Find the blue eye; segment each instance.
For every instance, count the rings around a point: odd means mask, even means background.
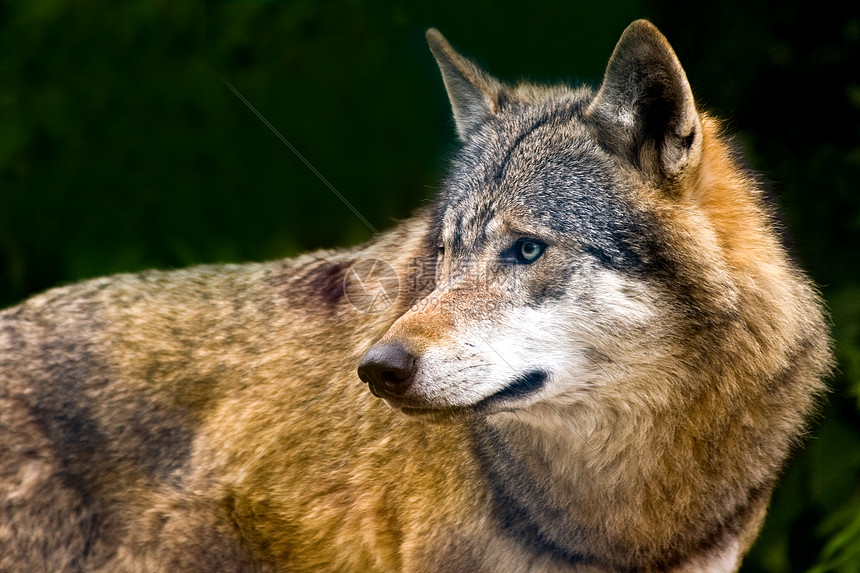
[[[543,242],[535,239],[522,238],[517,240],[511,248],[507,252],[503,253],[502,259],[519,264],[530,264],[536,261],[542,255],[545,250],[547,245]]]

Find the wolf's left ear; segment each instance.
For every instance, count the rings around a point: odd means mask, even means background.
[[[499,97],[502,87],[499,82],[484,72],[469,60],[458,54],[438,30],[431,28],[425,33],[430,49],[438,64],[449,97],[458,134],[461,140],[465,141],[468,134],[484,121],[499,111]]]
[[[615,151],[626,156],[638,167],[652,176],[674,180],[700,160],[702,142],[702,127],[686,75],[669,43],[653,24],[643,19],[632,23],[623,33],[610,59],[602,85],[586,113],[597,122],[599,135]]]

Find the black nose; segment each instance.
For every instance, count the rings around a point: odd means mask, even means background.
[[[358,368],[358,374],[361,380],[367,383],[374,395],[381,397],[394,397],[403,395],[411,384],[415,361],[415,357],[400,343],[394,342],[380,345],[375,345],[367,352]]]

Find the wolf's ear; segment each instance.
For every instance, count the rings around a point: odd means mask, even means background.
[[[643,19],[632,23],[623,33],[610,59],[602,85],[586,113],[597,122],[600,136],[615,151],[626,156],[638,167],[652,176],[674,180],[700,160],[702,141],[702,127],[686,75],[669,43],[653,24]]]
[[[470,61],[458,54],[438,30],[431,28],[425,33],[431,51],[436,60],[442,75],[452,108],[457,131],[461,140],[465,141],[468,134],[480,124],[498,111],[501,84]]]

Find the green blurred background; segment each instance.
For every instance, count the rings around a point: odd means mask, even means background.
[[[832,311],[840,368],[832,383],[833,391],[803,450],[797,452],[779,487],[763,533],[743,571],[860,571],[860,264],[860,10],[857,3],[747,0],[684,3],[661,0],[489,2],[485,0],[421,2],[151,2],[28,0],[0,3],[0,308],[51,286],[114,272],[283,257],[308,249],[351,244],[369,238],[370,230],[225,86],[224,77],[377,228],[387,228],[432,196],[454,145],[454,132],[441,82],[422,35],[426,27],[437,26],[458,47],[500,78],[598,83],[619,34],[632,19],[648,17],[666,34],[682,60],[701,105],[727,120],[754,166],[772,180],[800,261],[820,285]]]

